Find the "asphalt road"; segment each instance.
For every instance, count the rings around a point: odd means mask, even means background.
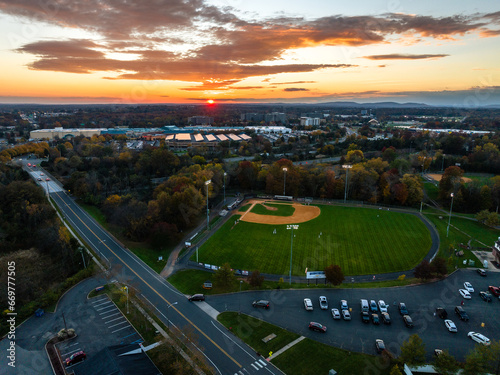
[[[400,346],[412,333],[418,333],[425,343],[428,358],[431,359],[435,348],[446,349],[460,360],[464,360],[467,353],[476,345],[466,334],[470,331],[480,332],[491,339],[500,340],[500,302],[497,297],[490,303],[484,302],[479,296],[479,291],[487,289],[489,285],[500,286],[500,273],[491,271],[487,277],[481,277],[473,270],[459,270],[445,280],[424,285],[392,288],[360,289],[328,289],[245,292],[240,294],[209,296],[207,302],[218,311],[240,311],[299,334],[330,345],[352,351],[375,354],[375,338],[383,339],[389,350],[398,356],[400,352]],[[391,325],[377,325],[362,323],[360,316],[360,299],[384,300],[389,306],[388,310],[392,321]],[[454,311],[454,307],[461,304],[462,299],[458,291],[467,280],[476,288],[471,300],[465,300],[464,308],[470,317],[469,322],[461,322]],[[340,308],[339,303],[341,299],[346,299],[352,311],[352,321],[333,320],[330,311],[331,307]],[[443,307],[447,310],[449,319],[454,321],[458,329],[457,333],[448,332],[442,319],[433,315],[437,306]],[[406,328],[395,302],[405,302],[415,325],[412,329]],[[312,320],[326,325],[328,329],[325,334],[308,331],[308,324]],[[271,301],[271,308],[267,310],[253,308],[251,302],[257,299],[266,299]],[[329,302],[329,310],[320,310],[318,300],[320,295],[325,295]],[[303,298],[310,298],[314,306],[314,311],[305,311],[303,304]],[[483,329],[481,323],[486,324]]]
[[[256,362],[260,359],[247,345],[231,334],[215,320],[188,301],[186,297],[175,289],[133,254],[122,246],[101,227],[63,191],[54,191],[50,189],[50,196],[59,207],[65,218],[96,252],[101,255],[112,268],[114,276],[121,282],[125,283],[139,292],[156,308],[157,316],[166,324],[174,325],[183,331],[189,328],[196,334],[200,351],[219,374],[246,374],[261,373],[282,374],[271,363],[266,366],[256,366]]]

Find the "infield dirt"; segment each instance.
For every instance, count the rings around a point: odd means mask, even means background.
[[[316,206],[310,206],[297,203],[290,204],[296,209],[291,216],[283,216],[261,215],[250,212],[255,204],[265,204],[265,202],[254,200],[249,201],[244,204],[250,203],[252,206],[241,216],[240,221],[263,224],[293,224],[306,222],[319,216],[321,212],[320,208]],[[272,202],[273,204],[277,204],[277,202]]]

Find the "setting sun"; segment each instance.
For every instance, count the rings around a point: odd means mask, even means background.
[[[210,99],[206,101],[208,102],[206,103],[210,104],[214,104],[214,100]]]

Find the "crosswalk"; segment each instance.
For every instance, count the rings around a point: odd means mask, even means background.
[[[251,362],[251,367],[256,371],[258,371],[262,369],[268,365],[269,364],[265,361],[261,359],[260,359],[256,361],[252,363]],[[241,370],[234,374],[235,375],[245,375],[249,373],[249,371],[245,369],[244,368],[242,372]]]

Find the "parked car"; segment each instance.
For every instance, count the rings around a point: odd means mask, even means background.
[[[464,284],[464,288],[470,293],[474,293],[474,289],[471,284],[470,282],[465,282]]]
[[[469,337],[476,342],[486,346],[490,345],[490,339],[480,333],[472,332],[472,331],[468,333],[468,337]]]
[[[326,296],[320,296],[319,299],[319,304],[321,309],[324,310],[328,309],[328,302]]]
[[[189,297],[189,301],[205,301],[205,296],[202,294],[195,294]]]
[[[351,320],[351,315],[349,311],[350,310],[340,310],[342,311],[342,315],[344,320]]]
[[[399,310],[401,315],[408,315],[409,313],[405,304],[405,303],[400,302],[402,303],[399,303]]]
[[[347,301],[345,300],[341,300],[340,303],[340,309],[342,310],[346,310],[350,309],[348,307]]]
[[[332,318],[336,320],[341,318],[339,310],[335,308],[332,308],[331,310]]]
[[[373,324],[377,325],[381,324],[380,323],[379,315],[375,313],[373,313],[372,312],[371,317]]]
[[[465,299],[471,299],[471,296],[469,292],[465,289],[459,289],[459,292],[461,296]]]
[[[385,350],[385,345],[384,341],[380,339],[376,339],[375,342],[376,349],[379,354]]]
[[[381,313],[382,320],[384,324],[391,324],[390,316],[389,313],[385,312],[383,313]]]
[[[374,313],[378,312],[378,309],[377,304],[375,300],[370,300],[370,309],[372,313]]]
[[[498,297],[499,295],[500,297],[500,288],[498,287],[493,286],[489,286],[488,289],[493,295]]]
[[[327,327],[319,323],[315,322],[310,322],[309,325],[309,329],[315,331],[324,333],[327,331]]]
[[[39,177],[38,176],[37,181],[41,181],[43,180]]]
[[[306,310],[310,311],[314,310],[313,309],[312,301],[308,298],[305,298],[303,302],[304,302],[304,306]]]
[[[477,269],[478,274],[484,277],[488,275],[487,274],[486,270],[482,269]]]
[[[388,307],[383,300],[379,300],[378,303],[378,305],[380,312],[386,312],[388,311]]]
[[[456,314],[459,315],[460,319],[463,321],[469,321],[469,317],[467,313],[465,311],[462,306],[456,306],[454,310],[455,310]]]
[[[403,315],[403,320],[406,326],[406,327],[411,328],[414,326],[413,322],[410,316],[408,315]]]
[[[369,323],[370,321],[370,314],[368,312],[364,312],[364,310],[361,314],[361,316],[363,323]]]
[[[73,354],[68,358],[66,358],[65,362],[66,366],[69,366],[85,360],[86,358],[86,354],[84,351],[80,351]]]
[[[252,306],[256,308],[260,308],[269,309],[270,305],[270,302],[267,300],[255,300],[257,301],[253,301]]]
[[[491,302],[492,300],[492,295],[487,292],[483,291],[482,290],[479,294],[479,295],[483,300],[487,302]]]
[[[444,322],[445,325],[449,332],[455,333],[457,332],[457,328],[455,324],[452,320],[446,319]]]
[[[448,315],[446,310],[444,308],[440,307],[438,307],[437,309],[436,307],[436,312],[437,316],[438,316],[442,319],[446,319]]]
[[[50,181],[50,178],[46,178],[46,181]]]

